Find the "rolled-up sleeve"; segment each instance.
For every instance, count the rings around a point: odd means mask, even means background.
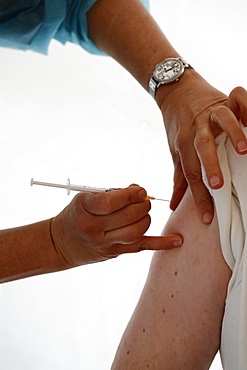
[[[96,54],[104,54],[90,39],[88,35],[86,13],[94,4],[98,0],[0,0],[0,46],[5,47],[24,50],[32,50],[40,53],[47,54],[49,45],[52,39],[55,39],[62,43],[71,42],[79,45],[89,52]],[[148,8],[148,0],[142,0],[143,4]]]
[[[79,45],[89,52],[96,54],[104,54],[101,50],[97,48],[95,44],[92,42],[88,36],[87,22],[86,15],[87,11],[92,7],[97,0],[80,0],[82,1],[67,0],[68,7],[67,8],[66,16],[55,34],[54,38],[64,44],[67,42],[71,42]]]

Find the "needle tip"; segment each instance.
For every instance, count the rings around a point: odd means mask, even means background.
[[[156,198],[152,196],[148,196],[144,199],[147,200],[156,200],[161,201],[170,202],[170,200],[158,198]]]
[[[144,199],[147,200],[155,200],[155,197],[151,196],[148,196]]]

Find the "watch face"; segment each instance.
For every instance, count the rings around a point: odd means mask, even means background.
[[[168,83],[176,80],[182,75],[184,71],[184,67],[182,62],[178,59],[174,58],[169,58],[158,64],[155,68],[153,75],[155,79],[156,80],[163,83]]]

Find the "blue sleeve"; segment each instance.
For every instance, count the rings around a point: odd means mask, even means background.
[[[87,25],[86,13],[94,4],[98,0],[82,0],[78,1],[72,0],[67,0],[68,5],[67,12],[66,16],[55,34],[54,38],[64,44],[67,42],[71,42],[79,45],[89,52],[96,54],[104,54],[101,50],[97,48],[95,44],[90,40],[88,36]]]
[[[63,20],[66,14],[66,0],[0,0],[0,46],[24,50],[32,50],[46,54],[51,40],[55,35]]]
[[[26,50],[32,50],[40,53],[47,54],[49,45],[52,39],[55,39],[62,43],[71,42],[79,45],[89,52],[97,54],[105,54],[88,38],[86,13],[94,4],[98,0],[0,0],[0,47],[5,47]],[[148,8],[148,0],[142,0],[143,4]]]

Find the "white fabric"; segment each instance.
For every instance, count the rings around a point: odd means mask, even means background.
[[[216,142],[219,159],[224,177],[224,185],[222,189],[211,191],[215,202],[219,225],[222,252],[225,259],[232,271],[232,276],[229,283],[222,329],[221,344],[221,357],[224,370],[247,370],[247,259],[246,240],[247,218],[247,156],[238,155],[235,151],[229,139],[224,132],[216,138]],[[244,128],[246,135],[247,129]]]

